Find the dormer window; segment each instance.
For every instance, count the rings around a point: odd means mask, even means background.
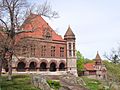
[[[50,40],[51,38],[52,31],[48,28],[46,27],[45,26],[43,34],[44,38],[45,39]]]
[[[51,37],[50,33],[48,32],[46,32],[46,39],[50,39]]]

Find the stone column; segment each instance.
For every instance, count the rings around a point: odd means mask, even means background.
[[[2,68],[2,73],[6,73],[6,72],[4,68]]]

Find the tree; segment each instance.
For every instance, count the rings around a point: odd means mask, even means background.
[[[0,0],[0,23],[2,27],[0,30],[0,33],[5,34],[2,36],[6,37],[1,41],[3,41],[2,44],[0,44],[1,51],[0,56],[0,76],[1,74],[3,60],[7,60],[8,64],[8,80],[11,80],[12,70],[12,57],[14,53],[15,40],[16,36],[17,35],[21,33],[34,32],[35,28],[34,28],[31,30],[22,30],[21,26],[25,18],[31,13],[35,13],[39,15],[42,15],[49,18],[56,18],[58,16],[57,12],[51,10],[51,6],[46,2],[44,4],[38,5],[37,4],[37,8],[34,8],[32,7],[33,5],[28,5],[30,4],[26,1],[28,0]],[[35,6],[35,3],[34,5]]]
[[[78,50],[77,52],[77,68],[78,74],[82,72],[80,71],[83,71],[84,67],[84,58],[80,52]]]
[[[116,49],[113,48],[109,54],[105,53],[104,56],[106,58],[116,64],[120,63],[120,46]]]

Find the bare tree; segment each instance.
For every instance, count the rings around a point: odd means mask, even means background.
[[[120,46],[116,49],[113,48],[109,54],[105,53],[104,56],[105,58],[111,61],[116,64],[120,63]]]
[[[12,57],[14,53],[15,38],[16,36],[17,35],[21,33],[34,32],[35,28],[32,28],[32,30],[23,30],[22,31],[21,26],[23,22],[26,17],[27,16],[31,13],[35,13],[41,15],[42,15],[49,18],[56,18],[58,15],[58,13],[54,11],[51,10],[51,6],[46,2],[44,4],[38,5],[37,4],[37,8],[31,9],[34,7],[30,8],[33,5],[29,5],[27,1],[28,0],[0,0],[0,22],[3,27],[4,28],[0,29],[0,32],[4,33],[5,35],[4,34],[5,38],[1,41],[5,41],[1,43],[3,44],[0,44],[1,51],[0,52],[0,76],[1,74],[2,63],[5,58],[8,62],[8,80],[11,80],[12,70]]]

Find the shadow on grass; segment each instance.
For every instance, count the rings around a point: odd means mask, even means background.
[[[8,81],[6,76],[2,76],[1,79],[0,86],[1,84],[1,90],[41,90],[36,88],[31,84],[30,76],[28,75],[13,75],[12,79],[13,78],[11,81]]]

